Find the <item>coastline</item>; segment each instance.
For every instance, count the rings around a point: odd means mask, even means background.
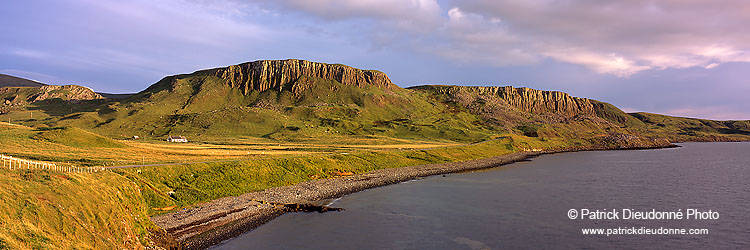
[[[585,147],[533,152],[518,152],[481,159],[464,161],[410,166],[406,167],[381,169],[346,177],[315,180],[248,193],[238,196],[222,198],[201,204],[196,207],[150,218],[154,223],[166,231],[170,242],[176,241],[180,249],[204,249],[252,230],[288,212],[327,209],[321,202],[368,189],[402,182],[426,176],[470,171],[497,167],[529,159],[540,155],[567,152],[605,150],[630,150],[680,147],[671,143],[646,146],[619,147]],[[172,244],[169,248],[175,248]]]

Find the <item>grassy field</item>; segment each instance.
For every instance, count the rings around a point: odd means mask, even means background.
[[[191,164],[187,165],[146,167],[135,169],[117,169],[116,172],[142,185],[145,202],[153,208],[175,207],[180,208],[222,197],[238,195],[249,192],[262,190],[272,187],[288,185],[320,178],[333,178],[345,172],[362,173],[378,169],[433,163],[439,163],[484,158],[526,149],[550,147],[553,143],[542,143],[534,139],[509,135],[500,139],[481,144],[457,146],[420,150],[376,151],[352,151],[346,153],[280,158],[267,158],[248,161]],[[163,213],[163,210],[153,210],[151,214]]]
[[[74,174],[34,170],[0,170],[0,236],[0,249],[136,249],[155,244],[149,241],[149,231],[160,230],[155,228],[148,218],[148,209],[142,200],[139,186],[115,173],[109,172],[93,174]]]
[[[149,216],[173,211],[218,198],[321,178],[335,178],[344,173],[362,173],[376,169],[477,159],[519,151],[604,145],[609,134],[629,133],[629,128],[602,125],[592,121],[583,120],[549,124],[531,124],[521,127],[514,133],[501,133],[490,136],[488,141],[474,144],[460,143],[441,140],[430,141],[379,136],[341,136],[336,140],[281,141],[260,137],[233,137],[229,138],[207,137],[202,141],[178,144],[154,140],[113,140],[82,129],[74,128],[36,128],[0,122],[1,153],[23,158],[83,165],[122,165],[146,163],[185,162],[203,162],[182,165],[160,166],[120,169],[92,174],[67,174],[42,171],[12,170],[0,170],[1,199],[0,210],[0,249],[49,249],[66,248],[89,249],[112,248],[140,248],[153,245],[160,231],[148,220]]]
[[[338,143],[312,141],[308,143],[282,142],[261,138],[243,137],[175,144],[157,140],[113,140],[81,129],[69,127],[59,128],[34,128],[0,122],[0,142],[2,146],[0,153],[27,159],[63,163],[79,166],[110,166],[166,163],[247,160],[270,157],[282,157],[327,154],[352,150],[405,150],[419,148],[431,148],[461,144],[453,142],[435,142],[375,137],[354,138],[342,136]]]
[[[564,141],[545,138],[532,138],[511,134],[497,135],[494,140],[473,145],[457,143],[419,141],[382,137],[357,139],[347,138],[349,144],[275,142],[262,138],[236,138],[197,143],[171,144],[158,141],[122,141],[105,138],[81,129],[69,128],[54,128],[36,129],[19,125],[0,123],[0,140],[3,144],[2,153],[33,159],[94,165],[113,162],[139,163],[139,152],[148,156],[148,163],[171,161],[221,161],[181,165],[120,169],[92,174],[73,174],[33,170],[0,170],[1,199],[0,210],[0,249],[50,249],[67,248],[86,249],[137,248],[154,245],[152,232],[160,232],[148,221],[148,216],[172,211],[218,198],[321,178],[335,178],[345,172],[360,173],[383,168],[484,158],[516,151],[537,148],[565,147]],[[277,155],[257,155],[257,152],[282,152]],[[79,139],[66,140],[71,136]],[[247,157],[246,152],[255,152]]]

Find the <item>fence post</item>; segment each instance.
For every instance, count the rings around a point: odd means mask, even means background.
[[[74,165],[68,166],[58,166],[54,163],[38,162],[30,160],[22,159],[4,155],[5,154],[0,154],[0,161],[2,161],[2,168],[6,167],[10,170],[17,169],[27,169],[31,170],[34,169],[56,171],[74,173],[94,173],[107,170],[104,166],[93,167],[78,167]]]

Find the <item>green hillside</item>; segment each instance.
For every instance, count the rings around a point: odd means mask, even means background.
[[[0,174],[0,210],[0,249],[138,249],[144,246],[153,246],[154,237],[148,236],[161,231],[148,220],[149,209],[141,200],[140,187],[117,174],[110,172],[94,174],[76,174],[35,170],[17,170],[13,171],[3,170]]]
[[[34,139],[47,141],[64,145],[76,147],[105,147],[107,148],[122,147],[126,146],[116,141],[78,128],[66,127],[54,128],[43,129],[34,136]]]
[[[666,138],[678,141],[739,140],[748,136],[742,122],[733,123],[685,118],[658,117],[648,114],[627,114],[611,104],[584,98],[572,97],[564,93],[523,88],[501,87],[421,86],[404,89],[394,85],[382,72],[361,70],[342,65],[317,63],[300,60],[260,61],[166,77],[143,91],[124,99],[101,99],[73,102],[60,98],[32,102],[35,89],[17,88],[1,94],[7,101],[14,98],[30,102],[24,105],[11,105],[0,118],[14,120],[28,126],[83,128],[111,138],[122,139],[134,136],[157,139],[172,135],[185,135],[199,141],[238,137],[257,137],[280,141],[323,142],[342,136],[368,138],[375,136],[436,141],[477,142],[505,133],[533,135],[540,131],[551,136],[574,135],[593,130],[600,134],[618,133],[631,134],[648,138]],[[659,119],[673,121],[663,123]]]
[[[280,89],[271,89],[244,94],[241,90],[234,88],[218,77],[195,74],[168,77],[130,98],[111,102],[85,112],[76,112],[45,120],[29,120],[24,124],[33,125],[42,123],[48,126],[69,126],[86,128],[114,138],[123,138],[135,135],[158,138],[173,134],[187,135],[200,138],[251,136],[283,140],[325,140],[333,135],[370,136],[382,136],[460,141],[479,141],[487,138],[496,131],[491,128],[485,128],[477,117],[434,99],[422,92],[399,88],[385,89],[373,86],[362,87],[346,85],[336,81],[304,76],[291,81]]]
[[[677,117],[642,112],[629,114],[647,125],[641,132],[662,136],[675,142],[690,141],[740,141],[747,140],[750,135],[750,121],[719,121],[703,119]]]

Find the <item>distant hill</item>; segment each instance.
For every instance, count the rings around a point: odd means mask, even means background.
[[[133,93],[117,94],[105,93],[99,92],[95,92],[98,94],[106,98],[113,99],[126,99],[136,94]]]
[[[35,81],[26,79],[8,75],[2,74],[0,74],[0,87],[39,87],[47,85],[42,83]]]
[[[19,113],[30,110],[42,109],[49,115],[56,116],[67,112],[71,112],[77,108],[89,107],[95,104],[101,104],[105,102],[104,98],[89,88],[76,85],[44,85],[40,87],[4,87],[0,88],[0,114],[6,114]]]

